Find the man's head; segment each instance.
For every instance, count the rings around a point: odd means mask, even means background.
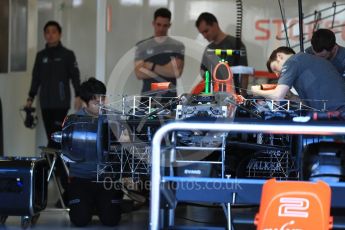
[[[204,38],[208,40],[210,42],[214,41],[218,35],[221,31],[219,27],[217,19],[213,14],[206,12],[202,13],[201,13],[196,21],[195,25],[200,33],[202,34]]]
[[[289,57],[295,54],[295,52],[292,48],[283,46],[274,50],[270,56],[267,62],[267,68],[269,71],[270,72],[274,73],[278,76],[280,76],[281,71],[284,64]]]
[[[315,55],[326,59],[330,59],[334,57],[337,51],[336,39],[335,35],[331,30],[327,29],[320,29],[316,31],[313,34],[311,41],[313,51]]]
[[[152,24],[154,28],[154,36],[157,37],[163,36],[167,36],[168,32],[168,28],[169,29],[171,25],[170,20],[171,22],[171,12],[166,8],[160,8],[156,10],[154,14],[154,19],[152,23]]]
[[[48,46],[55,46],[60,42],[62,30],[61,27],[58,22],[54,21],[49,21],[45,24],[44,29],[44,37],[46,41]]]
[[[106,86],[100,81],[92,77],[86,81],[81,84],[80,89],[80,98],[85,102],[87,106],[86,108],[87,112],[93,115],[98,115],[99,109],[99,105],[104,102],[106,91]]]

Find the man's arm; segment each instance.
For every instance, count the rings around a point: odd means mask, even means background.
[[[277,87],[275,89],[271,90],[261,90],[261,86],[257,85],[251,87],[251,90],[254,96],[262,96],[269,99],[276,100],[283,100],[289,90],[289,87],[290,86],[281,84],[282,85],[277,85]]]
[[[135,51],[134,70],[137,79],[142,80],[149,79],[157,77],[157,75],[153,72],[151,70],[154,64],[150,63],[144,61],[149,57],[146,54],[146,47],[144,42],[140,42],[135,46],[137,46]]]
[[[69,56],[69,60],[67,60],[68,76],[71,79],[73,87],[75,91],[75,95],[78,96],[79,96],[80,84],[80,73],[78,65],[75,54],[71,51],[70,55]]]
[[[41,84],[41,81],[39,76],[40,72],[40,63],[41,63],[39,54],[36,54],[36,56],[34,66],[32,72],[32,77],[31,84],[29,92],[29,98],[31,102],[31,104],[33,100],[36,95],[39,88]]]
[[[177,57],[172,57],[170,62],[164,65],[155,65],[153,71],[155,73],[161,76],[163,76],[169,78],[179,78],[182,74],[184,65],[184,61],[181,59]],[[150,65],[151,64],[152,66],[152,63],[148,64]]]
[[[159,75],[168,78],[178,78],[182,75],[184,63],[184,61],[179,58],[173,57],[170,62],[164,65],[161,65],[155,64],[151,62],[146,62],[142,60],[136,61],[135,64],[135,73],[138,79],[142,80],[143,79],[155,78]]]
[[[135,74],[137,78],[137,79],[141,80],[145,79],[149,79],[157,77],[157,74],[156,74],[152,71],[151,70],[153,66],[153,63],[149,62],[146,62],[142,60],[139,60],[135,61]]]
[[[73,87],[75,92],[74,109],[77,111],[81,109],[82,107],[82,102],[79,96],[80,84],[80,73],[76,57],[73,51],[72,50],[67,60],[68,70],[68,77],[71,79]]]

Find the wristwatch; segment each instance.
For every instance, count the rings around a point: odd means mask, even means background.
[[[152,68],[151,66],[151,71],[154,71],[156,64],[157,63],[153,63]]]

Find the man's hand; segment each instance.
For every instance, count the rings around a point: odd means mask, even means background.
[[[31,108],[32,107],[33,99],[29,97],[26,102],[26,106],[24,107]]]
[[[135,73],[136,77],[140,80],[147,79],[149,79],[157,77],[157,75],[153,72],[151,70],[152,66],[153,68],[153,63],[151,62],[145,62],[142,60],[135,62]]]
[[[153,69],[154,69],[155,74],[166,77],[167,78],[173,78],[177,79],[177,78],[181,77],[183,70],[184,62],[182,59],[174,57],[171,57],[171,61],[166,64],[162,65],[153,65],[155,66],[149,65],[152,63],[150,63],[147,65]]]
[[[146,69],[154,72],[154,68],[153,70],[154,66],[154,63],[150,62],[144,62],[143,67],[146,68]]]
[[[278,84],[276,88],[269,90],[261,90],[261,86],[259,85],[255,85],[251,87],[251,90],[254,96],[262,96],[269,99],[276,100],[283,100],[289,90],[289,86],[288,85]]]
[[[251,87],[251,91],[253,95],[257,95],[260,94],[261,90],[261,86],[259,85],[254,85],[252,86]]]

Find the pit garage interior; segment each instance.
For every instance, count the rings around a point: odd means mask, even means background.
[[[87,161],[89,154],[96,168],[92,182],[108,189],[121,189],[124,195],[120,203],[121,219],[115,227],[104,226],[95,213],[85,229],[289,229],[345,229],[345,111],[328,109],[329,100],[319,100],[313,104],[306,98],[299,98],[294,87],[286,98],[276,100],[255,95],[252,86],[259,85],[262,90],[266,87],[279,87],[279,76],[268,71],[266,63],[272,51],[281,46],[289,47],[297,53],[310,50],[313,33],[321,28],[334,32],[337,47],[345,48],[345,1],[312,0],[68,0],[0,0],[0,229],[79,229],[70,219],[69,199],[64,196],[66,189],[61,182],[58,167],[68,174],[71,165]],[[61,44],[74,52],[78,65],[80,82],[84,82],[93,77],[104,83],[107,89],[106,101],[98,101],[98,116],[76,116],[74,85],[71,80],[71,106],[60,130],[54,132],[51,138],[59,148],[49,148],[38,93],[30,109],[26,108],[37,53],[46,47],[43,29],[48,21],[57,21],[62,27]],[[177,95],[165,100],[156,95],[142,94],[143,81],[138,78],[135,67],[138,56],[138,42],[155,34],[154,12],[160,8],[167,8],[171,13],[171,23],[168,27],[168,36],[183,44],[183,68],[173,87]],[[202,12],[208,12],[217,17],[219,27],[224,33],[233,36],[236,43],[233,47],[206,48],[210,41],[195,23]],[[200,70],[203,53],[215,55],[217,62],[206,73]],[[151,83],[151,91],[171,90],[170,85]],[[228,78],[217,78],[217,67],[226,70]],[[246,57],[247,65],[239,64],[240,57]],[[154,72],[159,64],[151,64],[149,70]],[[345,55],[339,60],[345,71]],[[235,64],[227,61],[228,56],[233,56]],[[244,78],[249,79],[244,88],[241,83]],[[329,92],[336,90],[329,86]],[[330,56],[327,61],[333,63]]]

